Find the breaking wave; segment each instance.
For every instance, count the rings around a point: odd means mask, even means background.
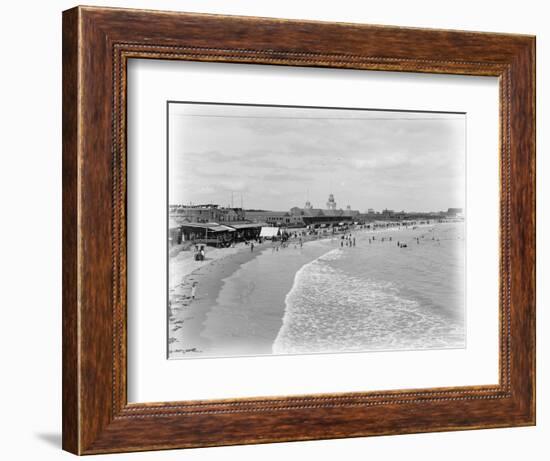
[[[375,280],[371,277],[361,276],[360,271],[348,271],[354,274],[359,272],[358,276],[352,275],[338,267],[346,264],[346,250],[340,248],[331,251],[302,267],[296,274],[293,286],[285,299],[286,307],[282,326],[273,344],[273,354],[286,354],[346,352],[359,352],[378,350],[403,350],[464,347],[464,333],[463,324],[452,320],[439,311],[406,296],[391,282]]]

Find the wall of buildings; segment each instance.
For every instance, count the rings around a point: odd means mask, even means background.
[[[171,205],[169,208],[169,212],[170,216],[182,221],[202,223],[213,222],[228,222],[241,221],[245,219],[245,212],[240,208],[233,208],[219,207],[219,205],[213,204],[203,204],[201,205]]]

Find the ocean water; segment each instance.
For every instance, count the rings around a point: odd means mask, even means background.
[[[373,239],[371,234],[356,232],[356,247],[335,248],[302,267],[295,275],[293,287],[287,295],[283,324],[272,346],[273,354],[287,354],[432,349],[457,348],[465,347],[465,286],[464,282],[465,248],[463,223],[444,223],[422,228],[380,232]],[[407,244],[407,248],[398,248],[398,241]]]

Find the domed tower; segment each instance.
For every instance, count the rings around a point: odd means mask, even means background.
[[[336,203],[334,197],[335,196],[331,193],[329,196],[328,200],[326,205],[328,210],[335,210],[336,208]]]

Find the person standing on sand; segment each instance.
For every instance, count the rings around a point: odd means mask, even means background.
[[[191,287],[191,296],[192,300],[195,300],[197,286],[198,284],[198,282],[193,282],[192,286]]]
[[[250,245],[251,251],[252,253],[254,249],[254,244],[252,241]]]

